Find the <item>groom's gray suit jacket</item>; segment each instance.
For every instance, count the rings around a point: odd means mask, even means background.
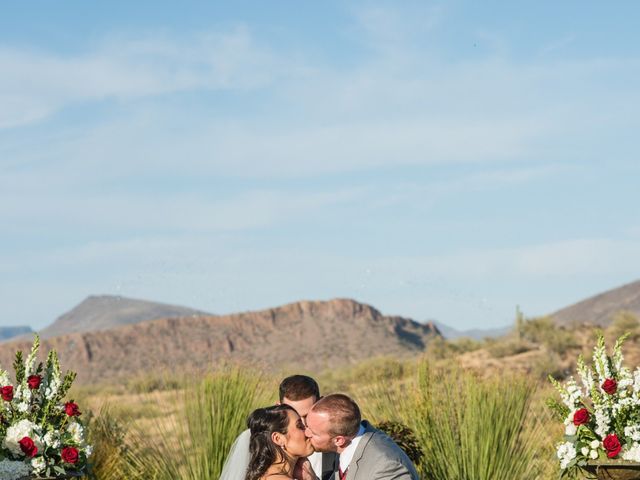
[[[372,427],[367,421],[361,422],[365,428],[365,432],[357,447],[346,473],[346,480],[419,480],[418,474],[413,464],[406,454],[394,441],[383,432]],[[335,480],[339,477],[336,473]]]

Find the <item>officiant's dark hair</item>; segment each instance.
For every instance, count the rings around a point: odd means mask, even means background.
[[[250,459],[245,480],[256,480],[263,476],[270,466],[278,462],[285,463],[287,458],[283,449],[272,441],[271,434],[275,432],[286,434],[288,429],[289,419],[287,412],[290,410],[296,412],[293,408],[285,404],[257,409],[250,414],[247,423],[251,433],[249,447]]]
[[[319,387],[316,381],[311,377],[304,375],[293,375],[286,378],[280,383],[279,390],[279,398],[280,402],[283,402],[285,397],[290,400],[295,401],[303,400],[314,396],[316,400],[320,398]]]

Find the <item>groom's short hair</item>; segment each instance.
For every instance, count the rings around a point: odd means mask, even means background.
[[[311,377],[303,375],[293,375],[286,378],[280,383],[279,390],[279,398],[280,402],[284,401],[285,397],[290,400],[295,401],[303,400],[312,397],[316,400],[320,397],[319,388],[317,382]]]
[[[318,413],[326,413],[329,418],[329,433],[333,436],[355,437],[360,427],[361,421],[361,413],[357,404],[349,396],[342,394],[331,394],[322,398],[312,406],[311,411]]]

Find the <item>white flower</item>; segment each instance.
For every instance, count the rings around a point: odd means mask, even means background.
[[[85,448],[85,453],[87,457],[91,456],[93,449],[94,448],[90,445],[87,445]]]
[[[603,439],[609,432],[609,427],[611,419],[606,411],[600,409],[596,409],[596,426],[595,433]]]
[[[0,462],[0,478],[3,480],[16,480],[23,477],[29,476],[31,472],[29,465],[21,461],[13,461],[6,459],[1,461]]]
[[[45,469],[47,464],[45,459],[41,456],[40,456],[33,458],[31,461],[31,465],[35,473],[40,473],[44,472]]]
[[[632,438],[636,442],[640,441],[640,425],[633,425],[624,428],[624,432],[625,436]]]
[[[590,447],[595,450],[596,449],[600,447],[600,441],[598,440],[594,440],[590,442]]]
[[[587,446],[583,447],[582,447],[581,451],[582,455],[587,456],[589,455],[589,447],[585,447]]]
[[[29,408],[29,403],[25,402],[22,402],[17,405],[17,410],[22,413],[26,412]]]
[[[72,436],[73,440],[76,444],[82,444],[83,442],[83,430],[82,426],[78,423],[77,422],[73,422],[68,425],[67,430]]]
[[[622,453],[622,459],[628,460],[636,462],[640,462],[640,444],[634,442],[632,446],[626,448]]]
[[[570,442],[566,442],[558,445],[557,452],[557,456],[560,461],[560,465],[561,469],[567,469],[568,465],[576,456],[576,451],[574,445]]]
[[[28,420],[25,419],[11,426],[7,429],[5,438],[2,445],[6,449],[10,451],[13,455],[22,457],[24,454],[21,449],[19,442],[22,438],[27,437],[32,439],[39,450],[43,447],[39,436],[40,428],[36,425]]]
[[[568,425],[567,425],[565,429],[565,434],[569,436],[573,436],[576,435],[577,431],[577,427],[572,423]]]
[[[43,438],[43,440],[46,446],[54,448],[59,448],[60,446],[59,434],[56,432],[49,431],[51,432],[47,432]]]
[[[597,451],[596,450],[592,450],[590,453],[590,457],[595,460],[596,459],[597,459],[599,455]]]

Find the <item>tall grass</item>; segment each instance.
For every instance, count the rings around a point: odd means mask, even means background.
[[[541,470],[538,461],[546,441],[540,424],[532,417],[531,403],[535,390],[534,384],[527,380],[508,375],[493,377],[489,380],[478,378],[471,373],[456,368],[434,369],[425,362],[420,365],[418,372],[418,389],[413,402],[414,424],[416,435],[424,446],[425,456],[421,466],[422,478],[430,480],[489,480],[536,479],[541,478]]]
[[[261,388],[262,380],[258,375],[239,368],[234,368],[228,371],[213,373],[186,389],[182,399],[177,399],[175,405],[177,412],[172,422],[160,425],[160,445],[156,452],[161,479],[202,480],[219,480],[226,457],[236,437],[246,426],[246,418],[253,409],[265,402],[265,389]]]

